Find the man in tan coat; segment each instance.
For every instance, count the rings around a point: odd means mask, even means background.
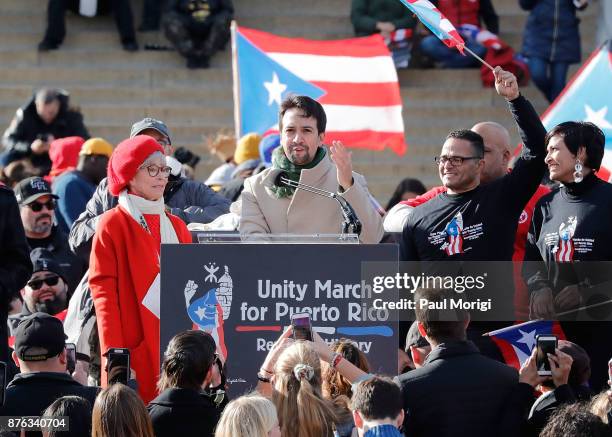
[[[244,187],[241,197],[241,215],[239,229],[241,234],[332,234],[341,232],[343,217],[339,206],[334,199],[322,197],[302,190],[275,186],[276,169],[284,171],[289,179],[324,190],[339,193],[351,205],[362,224],[361,243],[378,243],[383,235],[382,219],[371,202],[365,179],[362,175],[352,171],[351,155],[340,142],[334,142],[328,151],[323,144],[326,125],[326,116],[321,104],[306,96],[290,96],[281,103],[279,115],[279,129],[281,133],[281,146],[273,152],[272,167],[245,180]]]

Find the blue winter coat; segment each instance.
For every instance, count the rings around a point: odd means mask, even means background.
[[[576,16],[576,8],[572,0],[518,0],[522,9],[531,11],[526,24],[524,35],[522,52],[527,57],[539,57],[554,62],[578,63],[581,59],[581,54],[579,28],[579,20]]]

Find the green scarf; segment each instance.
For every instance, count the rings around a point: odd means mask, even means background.
[[[282,146],[278,146],[272,153],[272,168],[280,169],[287,173],[289,179],[296,182],[299,182],[302,169],[309,169],[313,168],[321,162],[326,155],[325,147],[321,146],[318,148],[314,158],[310,163],[303,165],[297,165],[291,162],[286,156]],[[291,197],[295,193],[295,188],[289,187],[279,187],[273,186],[271,190],[277,198]]]

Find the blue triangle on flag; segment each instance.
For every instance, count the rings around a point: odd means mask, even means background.
[[[240,100],[240,136],[253,132],[262,134],[278,123],[279,106],[283,98],[290,94],[306,95],[316,100],[325,94],[324,90],[300,78],[287,69],[276,62],[248,40],[237,30],[236,35],[237,58]]]

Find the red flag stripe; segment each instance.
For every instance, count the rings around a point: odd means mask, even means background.
[[[349,144],[354,148],[361,148],[379,151],[383,150],[387,147],[392,149],[397,154],[404,154],[406,150],[406,146],[403,133],[391,132],[367,131],[327,131],[325,137],[325,144],[331,144],[333,140],[341,141],[345,144]],[[367,137],[367,140],[363,140]]]
[[[360,84],[356,87],[354,83],[324,82],[318,82],[314,81],[313,84],[325,90],[327,93],[318,100],[322,104],[346,105],[357,106],[397,106],[402,105],[402,100],[399,91],[397,83],[364,83]]]
[[[332,56],[368,57],[377,56],[389,56],[389,51],[384,43],[382,36],[379,34],[361,38],[353,38],[349,40],[316,41],[297,38],[287,38],[278,36],[252,29],[241,27],[240,30],[241,34],[263,51],[269,53],[296,53]],[[350,52],[347,48],[347,41],[349,41]],[[363,41],[358,45],[356,41]]]

